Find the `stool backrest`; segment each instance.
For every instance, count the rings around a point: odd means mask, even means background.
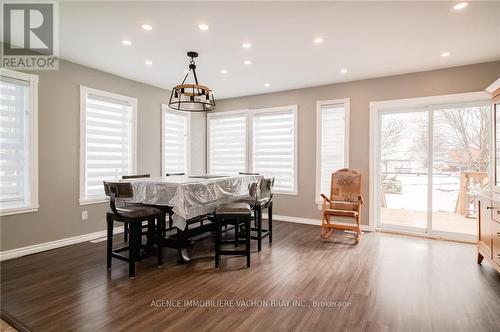
[[[275,180],[274,176],[273,178],[265,178],[261,179],[259,185],[259,189],[260,193],[259,194],[260,198],[267,198],[267,204],[271,202],[273,198],[273,189]]]
[[[256,204],[258,199],[258,185],[259,183],[254,181],[248,184],[249,193],[250,199],[251,197],[254,201],[253,205],[254,204]]]
[[[132,198],[133,196],[133,191],[132,186],[130,182],[111,182],[105,181],[103,182],[105,191],[105,195],[110,197],[114,196],[116,198]]]
[[[259,173],[255,173],[243,172],[239,172],[239,175],[260,175]]]
[[[116,208],[116,198],[120,199],[129,198],[133,198],[133,190],[132,186],[130,182],[111,182],[103,181],[105,193],[105,195],[110,197],[110,206],[112,210],[116,216],[120,216],[120,215]]]
[[[145,178],[149,178],[151,177],[150,174],[140,174],[138,175],[124,175],[123,174],[122,179],[128,179]]]

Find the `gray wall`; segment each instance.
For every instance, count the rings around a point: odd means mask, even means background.
[[[1,217],[0,223],[1,241],[0,251],[101,231],[105,229],[105,213],[108,204],[79,205],[79,123],[80,105],[79,86],[83,85],[93,88],[138,98],[137,151],[137,173],[150,173],[154,176],[159,176],[161,167],[161,103],[167,103],[170,95],[168,91],[68,62],[61,61],[59,71],[38,71],[33,73],[39,75],[39,107],[38,111],[39,123],[39,211],[34,213],[27,213]],[[205,171],[206,158],[205,154],[206,118],[197,116],[192,119],[193,140],[191,144],[193,153],[192,159],[193,171],[201,173]],[[88,220],[82,222],[81,215],[82,210],[88,210]]]
[[[217,111],[241,110],[246,108],[253,109],[298,104],[298,196],[277,195],[274,213],[278,215],[319,219],[320,212],[315,204],[315,195],[316,113],[316,101],[345,98],[350,98],[350,167],[359,170],[363,175],[363,194],[365,201],[362,218],[362,224],[368,224],[369,199],[368,195],[369,189],[369,103],[373,101],[379,101],[449,94],[482,91],[500,76],[500,61],[416,73],[308,88],[222,100],[217,103]]]

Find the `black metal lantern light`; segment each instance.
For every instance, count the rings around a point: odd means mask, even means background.
[[[169,103],[170,108],[181,111],[200,112],[206,112],[215,109],[215,102],[212,90],[205,86],[199,84],[198,81],[196,71],[196,65],[194,61],[194,58],[198,57],[198,52],[187,52],[188,57],[190,57],[189,71],[185,76],[181,84],[174,87],[172,90]],[[189,84],[185,83],[191,71],[194,77],[194,84]]]

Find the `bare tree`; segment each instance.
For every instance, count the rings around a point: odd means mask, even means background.
[[[486,171],[488,164],[488,128],[489,124],[488,107],[471,107],[467,108],[448,109],[441,112],[435,117],[436,121],[434,129],[435,133],[435,137],[439,137],[439,141],[442,143],[436,151],[443,159],[447,159],[461,165],[461,169],[480,171]]]
[[[382,159],[389,158],[393,153],[397,151],[398,143],[402,140],[404,136],[405,126],[403,119],[397,116],[393,116],[386,119],[385,118],[382,124],[381,139],[381,149]]]

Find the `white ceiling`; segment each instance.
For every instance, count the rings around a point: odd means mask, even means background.
[[[200,83],[213,88],[216,98],[226,98],[404,73],[496,60],[500,59],[500,2],[473,2],[460,12],[452,10],[453,2],[205,2],[149,2],[60,2],[60,56],[67,60],[163,88],[170,89],[182,80],[188,59],[185,54],[189,50],[199,51],[200,55],[197,61]],[[198,23],[209,24],[209,31],[199,31]],[[152,31],[145,31],[140,27],[145,22],[153,27]],[[317,37],[324,37],[324,42],[318,45],[312,41]],[[128,47],[122,45],[123,38],[132,41],[132,46]],[[444,59],[439,55],[444,51],[450,51],[452,55]],[[251,42],[252,48],[242,49],[242,42]],[[252,65],[243,65],[245,59],[253,60]],[[145,66],[144,60],[154,61],[152,66]],[[339,73],[342,68],[348,68],[348,74]],[[229,72],[224,75],[219,72],[224,68]],[[263,87],[267,81],[271,87]]]

